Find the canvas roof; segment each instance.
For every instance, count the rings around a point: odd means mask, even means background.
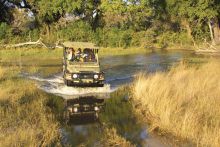
[[[83,48],[86,48],[98,49],[100,48],[93,43],[87,42],[65,42],[62,44],[66,47],[79,48],[85,49]]]

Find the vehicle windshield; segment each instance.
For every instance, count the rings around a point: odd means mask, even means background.
[[[76,50],[73,48],[69,48],[67,49],[66,50],[66,54],[67,60],[71,61],[72,62],[97,62],[96,56],[94,52],[95,51],[89,48],[86,48],[82,50],[83,49],[79,48]]]

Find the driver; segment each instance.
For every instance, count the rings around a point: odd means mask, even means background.
[[[79,48],[76,53],[76,59],[79,61],[83,61],[83,56],[81,48]]]

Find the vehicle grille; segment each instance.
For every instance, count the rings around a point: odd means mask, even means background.
[[[93,79],[94,75],[90,73],[81,73],[79,76],[80,79]]]

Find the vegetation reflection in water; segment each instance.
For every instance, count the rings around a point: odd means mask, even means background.
[[[126,139],[134,144],[140,144],[143,136],[141,136],[145,130],[142,126],[137,120],[133,114],[132,106],[128,98],[129,98],[129,93],[128,86],[126,86],[121,88],[117,91],[111,94],[111,98],[106,101],[106,103],[105,108],[103,112],[101,112],[100,119],[102,123],[106,124],[106,126],[116,128],[117,132],[122,136],[126,138]]]

